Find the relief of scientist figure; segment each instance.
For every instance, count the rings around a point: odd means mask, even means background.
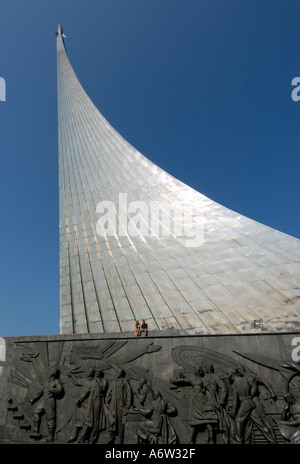
[[[177,435],[168,417],[168,415],[176,413],[176,408],[169,402],[164,399],[159,391],[155,391],[152,406],[148,409],[139,408],[140,413],[145,417],[150,416],[150,417],[138,425],[137,432],[139,443],[150,443],[173,444],[177,442]]]
[[[99,432],[105,428],[104,396],[107,388],[107,383],[104,377],[103,371],[99,370],[90,369],[87,377],[87,381],[84,386],[82,393],[76,402],[77,408],[77,421],[73,435],[68,442],[75,442],[78,436],[80,428],[82,428],[82,432],[78,442],[84,443],[90,440],[92,443],[96,443],[98,438]],[[81,405],[84,403],[85,407],[81,413]]]
[[[107,392],[105,401],[107,408],[107,426],[109,433],[109,444],[113,444],[116,437],[119,437],[120,444],[124,444],[124,428],[126,420],[126,416],[127,410],[132,406],[132,390],[128,380],[126,378],[126,374],[123,368],[118,373],[118,377],[110,385]]]
[[[192,429],[190,444],[195,444],[200,427],[205,427],[208,434],[208,443],[215,443],[215,431],[218,425],[218,418],[210,392],[204,387],[204,371],[200,368],[196,368],[194,373],[182,373],[176,378],[171,378],[170,382],[175,385],[180,386],[191,385],[193,389],[191,412],[191,418],[190,425]]]

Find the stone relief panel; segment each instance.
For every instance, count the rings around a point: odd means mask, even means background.
[[[184,368],[176,377],[170,379],[171,383],[177,387],[191,386],[190,403],[190,418],[191,436],[190,443],[195,444],[199,432],[205,430],[207,435],[206,443],[216,443],[218,434],[224,444],[233,443],[247,443],[251,441],[253,423],[257,426],[268,442],[276,444],[276,437],[270,420],[267,416],[264,407],[264,403],[260,396],[259,386],[263,386],[271,398],[275,400],[276,396],[268,382],[244,367],[235,360],[219,353],[195,346],[181,346],[174,349],[172,353],[174,360]]]
[[[4,425],[0,431],[1,442],[30,443],[166,444],[185,444],[300,443],[300,364],[291,361],[289,354],[270,349],[270,339],[257,337],[248,340],[232,336],[226,338],[223,349],[218,349],[220,338],[216,344],[213,337],[162,337],[143,339],[64,339],[13,340],[9,346],[9,366],[6,370],[6,391],[0,416]],[[264,342],[274,357],[262,355]]]

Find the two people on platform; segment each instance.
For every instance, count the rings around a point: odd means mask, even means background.
[[[144,331],[144,335],[147,336],[148,334],[148,326],[144,319],[143,321],[142,319],[142,323],[141,325],[137,319],[135,329],[135,336],[141,336]]]

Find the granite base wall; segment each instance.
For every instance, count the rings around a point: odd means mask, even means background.
[[[214,442],[218,444],[229,443],[296,443],[299,426],[296,420],[300,418],[300,348],[300,333],[211,336],[192,336],[149,333],[148,337],[134,337],[130,334],[94,335],[76,335],[5,338],[6,354],[0,368],[0,443],[43,443],[49,440],[55,443],[82,442],[137,444],[139,442],[165,444],[178,443],[182,444]]]

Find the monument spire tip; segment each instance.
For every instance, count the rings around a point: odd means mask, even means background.
[[[66,37],[66,36],[63,32],[63,28],[61,24],[59,22],[57,33],[56,31],[56,35],[62,37]]]

